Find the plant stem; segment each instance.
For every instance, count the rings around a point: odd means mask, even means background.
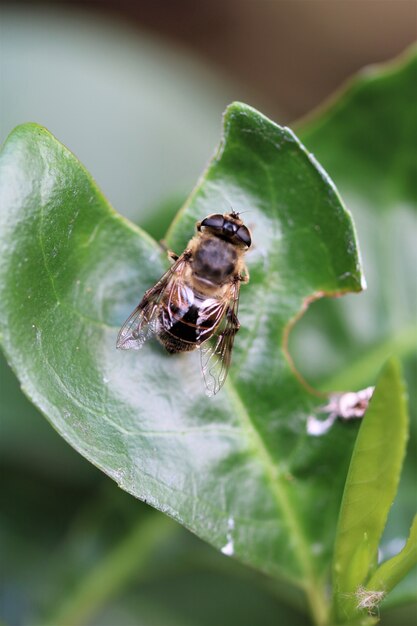
[[[310,585],[306,588],[306,592],[308,599],[312,618],[316,626],[325,626],[328,624],[329,610],[329,605],[324,593],[324,590],[321,585],[315,583]]]
[[[152,512],[147,515],[145,519],[141,519],[123,539],[82,579],[72,594],[58,607],[50,618],[43,622],[43,626],[79,626],[91,620],[94,615],[131,580],[131,578],[143,569],[149,556],[165,537],[176,531],[177,527],[168,517],[156,512]]]

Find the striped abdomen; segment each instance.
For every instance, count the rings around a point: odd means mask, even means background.
[[[181,293],[179,298],[172,298],[172,293],[168,302],[164,302],[161,307],[160,320],[160,330],[158,334],[159,340],[170,353],[189,351],[196,349],[203,342],[210,338],[217,327],[219,320],[219,304],[215,299],[201,298],[187,286]]]

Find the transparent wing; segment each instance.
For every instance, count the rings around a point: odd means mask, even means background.
[[[183,274],[185,268],[188,262],[188,257],[183,253],[179,258],[154,286],[147,291],[141,301],[120,329],[117,340],[116,347],[119,349],[140,349],[148,338],[159,331],[160,304],[165,293],[169,292],[168,303],[172,298],[172,293]]]
[[[214,396],[220,389],[224,383],[228,373],[231,361],[232,350],[235,336],[240,326],[237,315],[240,285],[238,280],[233,285],[229,299],[223,303],[223,307],[221,311],[222,318],[213,334],[212,338],[201,344],[200,351],[201,366],[206,388],[206,392],[209,397]]]

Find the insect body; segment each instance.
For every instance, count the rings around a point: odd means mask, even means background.
[[[142,300],[122,327],[118,336],[117,347],[121,349],[138,349],[154,334],[169,353],[176,353],[200,349],[202,370],[208,395],[212,396],[217,393],[225,381],[230,364],[234,337],[240,326],[237,316],[240,282],[248,282],[248,273],[242,257],[251,245],[251,234],[240,218],[238,213],[233,212],[229,214],[212,214],[196,224],[197,233],[189,242],[185,250],[156,284],[146,292]]]

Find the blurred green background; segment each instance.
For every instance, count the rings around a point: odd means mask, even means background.
[[[320,0],[194,2],[188,1],[108,2],[14,3],[0,5],[0,138],[2,142],[16,124],[33,120],[45,126],[77,155],[117,210],[160,237],[207,163],[219,139],[222,111],[231,100],[244,100],[282,124],[290,124],[319,104],[350,75],[367,64],[387,60],[403,51],[416,38],[416,2],[367,0],[360,2]],[[0,619],[12,626],[32,624],[170,626],[309,624],[297,608],[297,599],[285,598],[269,581],[212,550],[183,529],[125,493],[70,448],[23,396],[17,381],[2,358],[0,365],[0,457],[3,499],[0,516],[1,573]],[[341,368],[360,355],[369,321],[376,318],[356,299],[346,306],[358,332],[356,345],[333,324],[331,332],[341,341],[329,341],[325,303],[311,308],[294,340],[294,352],[302,355],[305,371],[318,384],[324,384],[336,366]],[[369,283],[379,282],[379,256],[373,253],[374,216],[350,196]],[[383,619],[384,624],[413,624],[415,604],[398,609],[392,608]],[[410,508],[415,505],[411,477],[415,469],[415,432],[410,449],[414,462],[407,466],[403,499]],[[406,206],[395,220],[395,233],[410,232],[412,220]],[[395,271],[400,275],[411,259],[412,242],[400,247],[408,251]],[[397,296],[396,323],[403,324],[403,296]],[[414,357],[406,355],[409,383],[416,371]],[[146,529],[161,524],[157,542],[148,537]],[[400,539],[406,534],[408,519],[399,520]],[[412,291],[411,271],[401,285]],[[416,302],[406,302],[408,319]],[[384,228],[394,232],[389,219]],[[331,314],[333,322],[344,316]]]

